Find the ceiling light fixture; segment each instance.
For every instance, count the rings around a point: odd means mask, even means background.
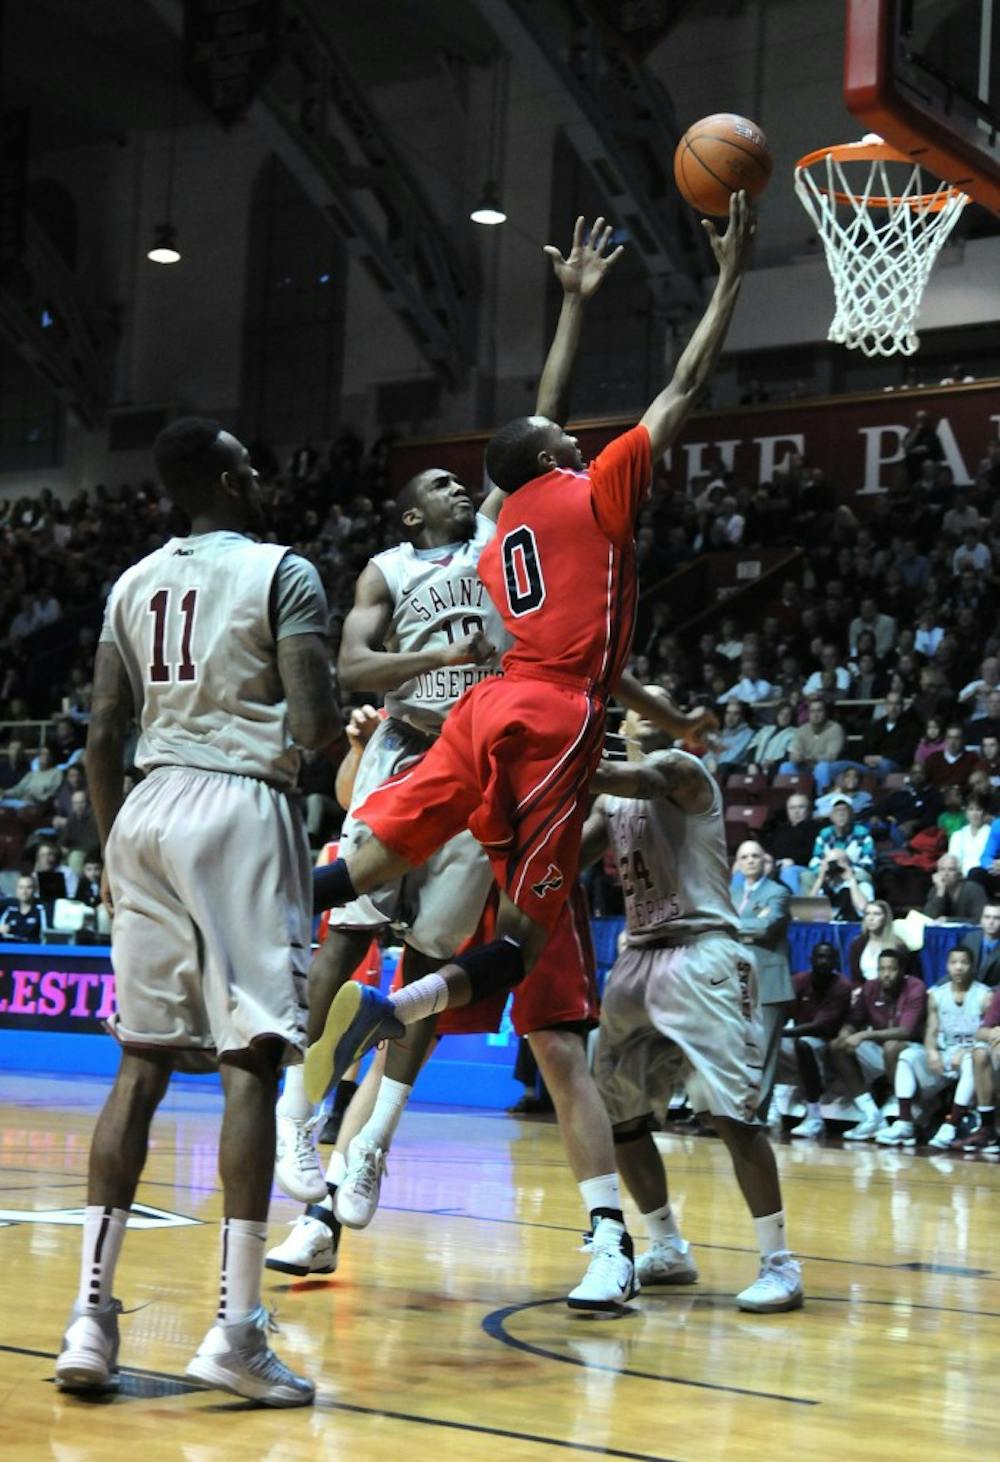
[[[507,215],[499,199],[497,185],[492,181],[488,181],[485,186],[479,201],[470,214],[471,221],[484,226],[497,226],[507,221]]]

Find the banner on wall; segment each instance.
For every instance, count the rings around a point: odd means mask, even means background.
[[[832,398],[702,413],[691,418],[666,461],[674,486],[683,489],[708,471],[714,454],[750,483],[767,482],[792,453],[800,453],[810,467],[823,469],[837,497],[848,501],[869,499],[887,492],[895,470],[903,459],[903,441],[920,409],[935,419],[946,461],[958,486],[970,484],[990,440],[1000,436],[1000,380],[934,391],[917,390]],[[473,490],[483,483],[483,454],[488,434],[398,444],[392,452],[392,483],[397,489],[416,472],[432,466],[447,468]],[[577,429],[583,455],[587,459],[633,421],[616,420]]]
[[[104,1023],[116,1012],[114,979],[108,948],[96,947],[90,952],[81,951],[63,952],[63,946],[12,946],[0,946],[0,1029],[69,1032],[76,1034],[104,1034]]]

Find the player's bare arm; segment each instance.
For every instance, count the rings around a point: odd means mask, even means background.
[[[86,743],[85,762],[88,788],[98,830],[102,855],[123,799],[125,741],[129,721],[134,713],[133,696],[126,666],[116,646],[108,641],[98,645],[95,661],[91,715]],[[101,898],[108,911],[113,912],[106,867],[101,876]]]
[[[702,220],[720,270],[715,290],[706,312],[681,356],[670,384],[654,399],[641,420],[649,432],[653,459],[663,454],[675,439],[715,368],[734,312],[755,228],[753,210],[744,192],[734,193],[730,203],[729,222],[725,235],[720,236],[710,220]]]
[[[586,301],[595,294],[623,252],[623,245],[607,254],[613,231],[603,218],[598,218],[588,232],[583,216],[577,218],[570,250],[565,258],[557,247],[548,244],[544,249],[564,292],[556,331],[540,378],[536,399],[535,414],[564,425],[568,412],[569,389],[582,328],[583,311]]]
[[[609,831],[606,807],[602,797],[598,797],[592,807],[582,830],[581,841],[580,869],[585,869],[602,856],[609,843]]]
[[[352,710],[345,729],[348,742],[348,751],[338,767],[335,783],[335,798],[345,811],[349,809],[359,765],[364,749],[380,722],[380,715],[374,706],[367,705]]]
[[[328,648],[326,638],[313,632],[288,636],[277,643],[277,667],[286,698],[290,732],[296,744],[308,750],[323,750],[344,735],[343,717],[335,695]]]
[[[621,677],[615,689],[615,697],[625,709],[633,711],[671,737],[696,744],[704,744],[706,739],[719,730],[718,716],[709,708],[699,706],[689,712],[681,712],[664,693],[656,694],[649,691],[633,676],[626,672]]]
[[[943,1063],[940,1051],[938,1050],[939,1016],[938,1007],[935,993],[932,989],[928,994],[927,1002],[928,1010],[924,1041],[925,1051],[930,1069],[939,1073],[943,1070]]]
[[[706,773],[696,761],[686,754],[666,751],[639,761],[616,762],[601,761],[591,783],[591,790],[610,795],[647,800],[668,797],[689,814],[705,813],[711,809],[713,798],[712,786]]]
[[[384,642],[392,620],[393,605],[385,579],[376,565],[369,563],[357,581],[354,604],[345,621],[338,667],[342,686],[347,691],[391,692],[422,673],[446,667],[487,664],[496,649],[482,632],[421,652],[396,652],[384,650]]]

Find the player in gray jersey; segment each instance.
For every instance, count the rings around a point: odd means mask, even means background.
[[[102,892],[112,913],[112,949],[118,1010],[112,1025],[122,1047],[120,1070],[97,1124],[91,1147],[80,1287],[56,1366],[56,1381],[66,1388],[96,1390],[118,1384],[118,1302],[111,1293],[128,1214],[144,1164],[151,1122],[174,1068],[219,1065],[226,1102],[218,1157],[223,1189],[222,1269],[218,1316],[187,1369],[191,1377],[276,1407],[312,1402],[314,1384],[294,1374],[270,1351],[261,1284],[275,1147],[275,1107],[280,1066],[302,1054],[303,983],[310,938],[310,867],[302,819],[288,795],[298,773],[298,745],[319,749],[339,740],[343,727],[328,660],[326,595],[313,567],[284,548],[255,542],[247,534],[262,528],[257,477],[241,444],[214,421],[185,417],[161,432],[153,451],[165,490],[191,520],[191,536],[174,538],[125,573],[113,587],[95,665],[93,706],[86,751],[88,782],[106,861]],[[123,755],[128,722],[134,716],[141,726],[136,761],[145,778],[123,801]]]
[[[765,1131],[754,1123],[762,1061],[760,1019],[752,954],[737,940],[739,921],[731,901],[720,789],[698,759],[682,751],[661,749],[669,744],[651,722],[630,711],[625,724],[629,761],[602,764],[598,783],[602,790],[584,831],[584,859],[591,859],[610,843],[619,865],[626,908],[626,946],[610,973],[603,994],[597,1061],[597,1081],[613,1124],[619,1170],[640,1209],[651,1244],[635,1265],[642,1285],[691,1283],[698,1277],[689,1246],[680,1235],[670,1207],[665,1170],[651,1133],[652,1116],[664,1113],[679,1076],[684,1073],[694,1110],[708,1116],[729,1150],[736,1176],[755,1221],[761,1256],[760,1277],[737,1297],[739,1308],[759,1312],[794,1309],[802,1304],[801,1267],[789,1252],[776,1162]]]

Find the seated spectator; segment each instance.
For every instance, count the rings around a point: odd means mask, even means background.
[[[791,1137],[804,1138],[822,1137],[826,1130],[819,1105],[826,1082],[825,1063],[829,1042],[836,1037],[848,1017],[851,1000],[851,983],[840,973],[837,950],[829,941],[819,941],[810,952],[810,970],[792,975],[794,997],[788,1023],[782,1031],[776,1077],[778,1084],[794,1084],[801,1089],[807,1105],[806,1117],[791,1131]]]
[[[873,898],[874,844],[867,826],[856,822],[849,799],[838,793],[831,808],[831,823],[819,831],[809,866],[813,890],[824,893],[832,904],[834,920],[854,920]]]
[[[942,723],[938,717],[931,717],[926,721],[923,733],[914,752],[914,761],[922,765],[932,753],[943,750],[945,744]]]
[[[967,742],[971,745],[981,744],[988,737],[1000,738],[1000,692],[990,691],[986,697],[984,714],[974,715],[967,725]]]
[[[880,707],[881,715],[877,713],[863,730],[861,759],[864,769],[875,772],[880,781],[890,772],[899,770],[912,764],[919,737],[919,723],[904,707],[902,695],[897,691],[889,691]]]
[[[8,789],[5,795],[0,801],[0,806],[15,809],[30,807],[44,808],[50,805],[62,783],[63,773],[55,764],[51,750],[46,745],[38,754],[38,769],[26,773],[21,779]]]
[[[706,767],[723,781],[729,773],[743,771],[747,765],[750,745],[754,734],[754,729],[748,718],[747,709],[739,700],[728,700],[725,705],[721,729],[718,735],[716,744],[704,760]]]
[[[983,736],[980,747],[980,758],[981,768],[986,774],[992,788],[1000,786],[1000,737],[991,734]]]
[[[68,866],[59,862],[59,850],[53,842],[43,841],[36,845],[34,859],[34,876],[39,898],[45,907],[47,919],[51,922],[52,910],[56,899],[70,897],[76,886],[76,878]]]
[[[964,811],[965,795],[962,785],[951,784],[945,786],[942,790],[944,805],[936,820],[938,828],[944,832],[950,840],[953,834],[966,825],[966,820]]]
[[[993,899],[1000,895],[1000,818],[996,818],[991,824],[978,866],[971,869],[968,874],[968,878],[980,886],[988,898]]]
[[[75,900],[84,903],[88,908],[97,909],[101,904],[101,887],[102,865],[100,858],[92,854],[86,858],[74,894]]]
[[[759,1000],[764,1030],[763,1069],[761,1075],[759,1115],[765,1117],[769,1109],[782,1027],[788,1002],[792,999],[787,940],[790,895],[786,886],[765,875],[765,850],[759,842],[748,840],[738,848],[736,865],[743,878],[743,885],[734,901],[740,923],[739,940],[754,947]]]
[[[902,942],[893,932],[894,918],[892,908],[884,899],[874,899],[865,906],[861,916],[861,931],[851,942],[848,948],[848,971],[853,985],[877,978],[879,957],[885,949],[895,950],[901,952],[905,969],[909,962],[909,956]]]
[[[852,675],[849,691],[849,698],[856,700],[876,700],[885,695],[889,688],[889,677],[886,672],[878,669],[876,658],[873,651],[862,651],[857,658],[856,668],[852,668]]]
[[[877,799],[870,811],[869,820],[875,838],[888,840],[895,847],[901,848],[919,831],[936,825],[936,820],[943,807],[941,792],[929,785],[924,764],[915,761],[909,770],[904,786],[885,793]]]
[[[988,987],[975,979],[973,959],[967,950],[957,947],[947,954],[947,981],[928,991],[926,1032],[923,1044],[910,1044],[898,1055],[893,1086],[899,1105],[898,1119],[876,1135],[876,1142],[886,1146],[915,1145],[917,1136],[912,1103],[919,1097],[925,1101],[957,1083],[949,1112],[930,1141],[930,1146],[948,1148],[955,1141],[960,1123],[970,1110],[975,1094],[973,1044],[992,995]]]
[[[981,661],[979,676],[965,684],[958,694],[959,705],[965,709],[965,714],[970,714],[970,705],[972,719],[983,718],[990,714],[990,697],[1000,693],[1000,659],[994,656],[988,656]]]
[[[722,620],[719,638],[715,648],[715,653],[730,661],[738,660],[742,653],[743,645],[742,638],[738,636],[735,619],[728,616]]]
[[[986,900],[986,894],[981,885],[969,878],[963,878],[960,860],[951,852],[940,855],[932,876],[932,883],[922,911],[926,917],[939,922],[955,922],[974,923],[978,921]]]
[[[963,805],[964,824],[950,835],[948,853],[958,859],[963,878],[967,876],[971,869],[978,866],[989,834],[989,826],[986,809],[982,799],[974,794],[968,794]]]
[[[973,1049],[973,1060],[978,1112],[980,1123],[979,1128],[961,1143],[962,1150],[968,1153],[991,1154],[1000,1152],[1000,1142],[996,1129],[996,1113],[998,1078],[1000,1070],[1000,990],[995,990],[976,1036],[976,1043]]]
[[[963,532],[961,542],[952,555],[951,571],[954,576],[959,576],[971,568],[980,577],[988,576],[992,571],[992,558],[988,545],[982,541],[979,526],[968,525]]]
[[[809,699],[807,723],[799,727],[792,743],[790,759],[779,767],[782,773],[812,772],[820,792],[827,790],[832,779],[830,767],[840,756],[844,745],[845,735],[843,726],[831,719],[827,702],[821,696]]]
[[[95,817],[86,790],[82,788],[73,792],[71,800],[71,811],[62,830],[61,844],[66,856],[66,862],[73,873],[79,875],[85,862],[100,846],[100,838]]]
[[[8,743],[0,760],[0,792],[5,792],[24,777],[31,769],[21,741],[13,737]]]
[[[960,722],[954,721],[946,725],[944,748],[940,751],[931,753],[926,759],[925,764],[928,780],[939,789],[949,785],[964,787],[973,771],[980,765],[977,753],[966,748],[964,729]]]
[[[823,688],[823,671],[827,672],[833,676],[834,689],[837,694],[844,695],[849,691],[851,676],[846,666],[840,663],[840,652],[836,644],[824,643],[819,653],[820,667],[807,677],[803,688],[804,694],[808,697],[819,693]]]
[[[975,506],[969,503],[968,494],[959,488],[955,493],[951,507],[946,510],[942,519],[942,529],[945,537],[956,542],[962,539],[969,529],[978,529],[980,525],[979,513]]]
[[[856,816],[870,808],[873,799],[870,793],[860,788],[861,773],[857,765],[839,763],[840,769],[836,776],[834,789],[816,800],[815,812],[822,818],[829,818],[834,800],[839,797],[845,798],[849,801]]]
[[[79,790],[86,790],[86,785],[83,765],[78,762],[66,768],[61,785],[53,801],[52,825],[58,830],[62,828],[70,814],[72,795]]]
[[[21,943],[39,943],[47,926],[44,908],[36,895],[34,881],[30,875],[23,875],[17,879],[15,899],[6,901],[0,909],[0,940]]]
[[[770,777],[776,769],[788,756],[797,728],[794,723],[793,707],[787,700],[777,705],[774,724],[761,726],[756,732],[750,744],[749,752],[748,773],[761,774]]]
[[[81,760],[83,756],[85,736],[84,730],[70,715],[60,715],[53,721],[53,753],[56,763],[63,769]]]
[[[779,694],[778,688],[761,675],[759,657],[755,650],[743,653],[740,664],[741,677],[719,697],[719,703],[725,703],[731,700],[736,700],[752,706],[758,702],[776,699]]]
[[[972,959],[976,979],[991,987],[1000,986],[1000,904],[988,902],[983,905],[979,919],[980,928],[966,934],[960,942],[960,947],[968,951]]]
[[[858,616],[851,620],[848,630],[848,640],[849,650],[852,657],[858,652],[857,648],[859,636],[866,630],[874,636],[874,646],[876,657],[880,660],[885,659],[890,653],[896,641],[897,631],[896,620],[890,616],[879,612],[874,596],[866,593],[860,600]]]
[[[936,652],[944,635],[944,629],[938,622],[939,616],[937,608],[934,604],[924,604],[918,612],[917,628],[915,636],[914,647],[917,653],[931,659]]]
[[[767,823],[764,832],[764,843],[772,857],[775,877],[784,883],[793,894],[800,894],[802,877],[807,871],[820,825],[813,816],[810,800],[804,792],[792,792],[786,801],[784,819]]]
[[[829,1047],[829,1060],[847,1095],[861,1112],[861,1121],[844,1133],[844,1141],[870,1140],[883,1128],[884,1118],[872,1095],[872,1088],[883,1078],[893,1081],[900,1053],[922,1039],[925,1021],[927,992],[923,980],[917,976],[906,974],[901,952],[885,949],[880,955],[876,981],[866,981],[854,990],[848,1020]]]

